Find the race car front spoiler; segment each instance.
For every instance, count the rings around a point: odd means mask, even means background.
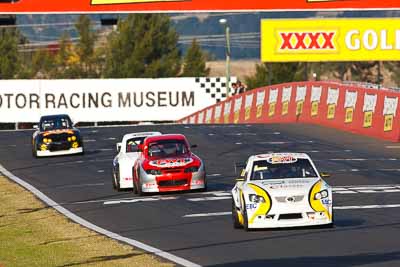
[[[37,151],[37,156],[40,157],[56,156],[63,155],[78,154],[83,153],[83,147],[80,147],[76,148],[71,148],[67,150],[51,151],[45,150],[47,151]]]
[[[314,226],[331,224],[332,220],[326,216],[326,214],[322,212],[302,212],[304,213],[282,214],[272,214],[257,216],[252,223],[249,223],[248,227],[252,229],[267,228],[284,228],[291,227]]]
[[[142,178],[142,192],[150,193],[161,192],[184,191],[204,189],[206,186],[205,174],[204,170],[199,172],[190,174],[183,174],[172,176],[163,176],[163,178],[158,177],[153,175],[146,174],[146,176]]]

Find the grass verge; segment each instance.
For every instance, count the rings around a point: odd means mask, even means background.
[[[164,267],[175,266],[170,263],[163,262],[158,258],[98,234],[70,221],[56,211],[47,207],[32,194],[0,175],[0,267],[29,266],[127,266],[149,266]]]

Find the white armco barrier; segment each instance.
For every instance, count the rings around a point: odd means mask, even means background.
[[[42,115],[66,113],[76,122],[136,121],[175,121],[224,99],[226,90],[225,84],[226,78],[167,78],[163,79],[96,79],[62,80],[0,80],[0,123],[37,122]]]

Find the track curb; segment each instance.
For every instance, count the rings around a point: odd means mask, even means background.
[[[140,249],[157,256],[185,267],[200,267],[202,266],[177,256],[148,245],[139,241],[122,236],[95,225],[71,212],[53,200],[48,197],[43,193],[33,186],[13,174],[0,164],[0,172],[6,177],[24,188],[29,191],[42,201],[48,206],[53,208],[72,221],[79,224],[84,227],[96,232],[100,234],[121,242],[125,243],[134,247]]]

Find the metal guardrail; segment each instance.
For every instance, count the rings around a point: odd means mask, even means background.
[[[398,87],[384,87],[384,86],[380,84],[376,84],[367,82],[363,82],[347,81],[342,81],[341,83],[345,85],[357,86],[362,87],[368,89],[386,90],[392,90],[398,92],[400,91],[400,88]]]

